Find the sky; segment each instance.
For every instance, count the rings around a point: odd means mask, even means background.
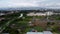
[[[50,7],[56,8],[60,8],[60,0],[0,0],[0,8],[5,8],[9,7],[7,8],[12,7],[47,7],[52,8]]]

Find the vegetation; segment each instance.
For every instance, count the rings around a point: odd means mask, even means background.
[[[1,17],[10,18],[10,20],[2,21],[1,21],[0,25],[2,25],[3,23],[3,25],[12,19],[15,19],[9,24],[10,25],[6,27],[4,31],[5,32],[7,32],[11,34],[20,34],[18,33],[23,34],[30,31],[32,29],[34,29],[38,31],[39,32],[44,31],[44,29],[43,28],[39,26],[31,27],[28,25],[28,22],[31,21],[34,16],[26,16],[27,13],[23,13],[24,15],[24,16],[20,18],[16,18],[19,17],[22,12],[20,13],[12,14],[4,16]],[[52,28],[52,32],[59,32],[60,30],[60,28],[56,26],[55,28],[55,26]],[[43,16],[35,16],[35,18],[39,19],[43,18],[47,18]],[[49,28],[50,26],[48,25],[54,25],[56,23],[52,23],[48,22],[47,24]],[[55,16],[53,18],[57,20],[60,20],[60,15],[59,17]],[[13,24],[15,24],[15,27],[13,28],[9,27]],[[20,32],[16,29],[20,29],[21,31]],[[25,17],[24,19],[22,18]],[[50,16],[49,15],[49,17],[50,17]]]

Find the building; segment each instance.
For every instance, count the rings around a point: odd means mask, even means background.
[[[5,15],[5,13],[0,13],[0,16]]]
[[[5,18],[0,18],[0,21],[5,20]]]
[[[10,34],[8,33],[1,33],[4,34]]]
[[[45,14],[43,13],[33,13],[35,12],[27,14],[27,16],[45,16]]]
[[[42,12],[37,13],[31,12],[32,13],[28,13],[27,16],[46,16],[47,15],[48,16],[53,15],[53,12],[46,12],[42,13]]]
[[[52,32],[48,31],[45,31],[41,32],[28,32],[25,34],[54,34]]]

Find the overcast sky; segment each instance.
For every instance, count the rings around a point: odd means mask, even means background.
[[[59,8],[60,6],[60,0],[0,0],[0,8],[11,7],[55,7]]]

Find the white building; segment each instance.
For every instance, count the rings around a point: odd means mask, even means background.
[[[5,13],[0,13],[0,16],[5,15]]]
[[[8,33],[1,33],[4,34],[10,34]]]
[[[41,32],[28,32],[25,34],[54,34],[52,32],[48,31],[45,31]]]
[[[48,11],[50,12],[45,12],[47,16],[52,15],[55,13]]]
[[[32,12],[32,13],[27,14],[27,16],[47,16],[45,15],[50,16],[48,15],[53,15],[53,12],[49,12],[41,13],[36,13]]]

